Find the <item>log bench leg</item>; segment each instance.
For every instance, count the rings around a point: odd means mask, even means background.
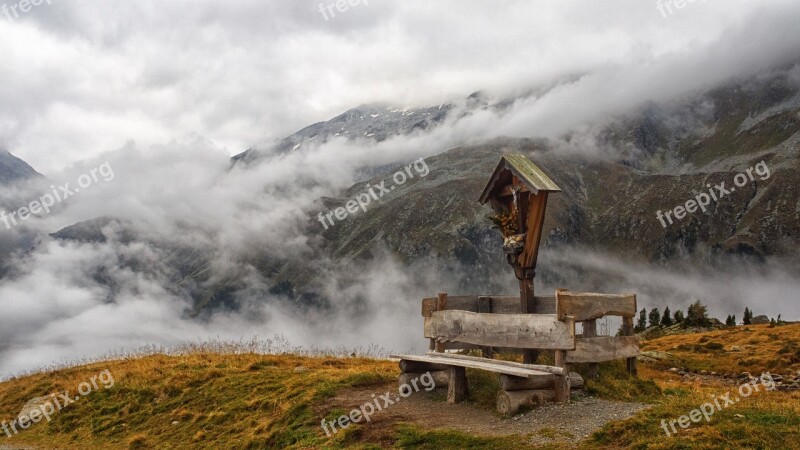
[[[633,357],[634,358],[627,358],[626,361],[627,370],[632,376],[636,377],[637,375],[637,358]]]
[[[531,407],[540,406],[550,401],[554,401],[554,391],[550,390],[530,390],[508,391],[499,391],[496,405],[498,413],[502,415],[512,415],[517,413],[523,407]]]
[[[596,320],[591,320],[583,322],[583,337],[588,338],[597,337],[597,331]],[[598,378],[598,363],[589,363],[588,368],[588,378],[594,379]]]
[[[449,369],[448,392],[447,402],[452,404],[461,402],[467,398],[468,388],[466,374],[466,370],[464,367],[450,366]]]
[[[622,335],[627,336],[633,336],[634,334],[633,317],[623,317],[623,329]],[[633,377],[637,376],[637,357],[627,358],[626,361],[627,370]]]
[[[556,375],[554,382],[554,401],[558,403],[569,403],[570,397],[570,380],[569,373],[567,372],[563,375]],[[555,353],[555,366],[565,368],[566,352],[558,349]]]
[[[558,375],[555,377],[554,390],[555,394],[554,397],[554,401],[558,403],[569,403],[570,397],[570,380],[569,376]]]
[[[433,380],[435,390],[436,389],[442,389],[447,388],[449,383],[448,378],[449,378],[448,371],[433,371],[427,372]],[[401,387],[405,385],[411,386],[415,386],[415,383],[421,383],[420,379],[426,374],[424,373],[418,373],[404,372],[399,376],[398,386]]]

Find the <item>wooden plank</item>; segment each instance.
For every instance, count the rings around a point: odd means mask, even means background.
[[[448,369],[448,366],[426,363],[417,361],[401,360],[399,363],[399,367],[402,373],[421,373],[437,371],[444,371]]]
[[[638,338],[634,336],[602,336],[590,338],[576,338],[576,347],[574,351],[567,352],[566,363],[573,363],[601,362],[634,357],[639,354],[639,347]]]
[[[443,344],[445,351],[450,350],[470,350],[479,349],[482,347],[472,344],[457,342],[447,342]],[[436,349],[431,349],[432,352]]]
[[[492,298],[483,296],[478,298],[478,313],[492,313]]]
[[[538,349],[550,349],[573,350],[575,345],[575,337],[574,320],[559,321],[555,315],[511,314],[480,314],[463,311],[437,311],[424,319],[424,337],[435,339],[439,342],[456,341],[484,346]]]
[[[548,374],[537,376],[533,376],[526,378],[502,374],[500,376],[500,386],[502,390],[511,391],[539,389],[553,389],[556,375],[548,373]],[[570,382],[571,389],[578,389],[584,387],[584,380],[577,372],[569,372]]]
[[[627,317],[634,317],[636,314],[636,298],[634,294],[609,294],[587,293],[575,293],[567,291],[556,291],[556,306],[558,316],[573,315],[576,321],[581,322],[601,318],[607,315],[613,315]]]
[[[479,360],[465,359],[451,359],[446,357],[446,353],[440,354],[436,353],[432,353],[427,355],[392,355],[391,358],[396,358],[414,361],[431,362],[429,363],[439,364],[484,370],[492,372],[523,377],[542,375],[542,371],[534,369],[515,367],[502,364],[497,364],[501,361],[493,360],[488,360],[481,358],[473,358]]]
[[[468,388],[466,374],[466,369],[463,367],[451,366],[449,369],[449,377],[447,402],[451,404],[459,403],[466,399],[468,392]]]
[[[453,310],[464,310],[474,312],[478,312],[478,302],[479,296],[448,296],[447,308]],[[430,317],[433,312],[437,310],[437,298],[424,298],[422,304],[422,317]]]
[[[489,312],[497,314],[520,314],[520,296],[494,296],[484,295],[482,296],[448,296],[447,305],[447,310],[460,310],[472,312],[480,312],[480,302],[484,299],[488,300],[491,304],[491,308]],[[536,296],[528,302],[527,312],[533,314],[556,314],[556,301],[555,296]],[[426,298],[422,300],[422,317],[430,317],[437,309],[437,298]]]
[[[447,308],[447,293],[439,293],[437,300],[437,311],[445,311]],[[441,340],[435,339],[435,343],[434,348],[436,352],[444,352],[445,350],[444,344]]]
[[[518,261],[519,265],[524,268],[535,268],[537,261],[542,232],[548,193],[543,191],[535,195],[531,194],[529,197],[527,220],[526,239],[524,250],[520,255]]]
[[[523,369],[531,371],[531,376],[543,375],[549,373],[559,375],[565,374],[565,372],[562,368],[551,366],[543,365],[527,364],[510,361],[496,360],[488,360],[493,364],[506,367]],[[438,354],[428,353],[428,355],[455,361],[464,361],[483,362],[487,361],[486,359],[464,355],[446,353],[441,355]]]

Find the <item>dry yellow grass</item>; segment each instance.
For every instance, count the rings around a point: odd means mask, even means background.
[[[29,399],[65,390],[74,393],[78,385],[106,369],[114,376],[115,387],[94,392],[55,415],[50,423],[39,423],[8,440],[0,433],[0,443],[78,449],[215,448],[374,448],[357,438],[360,425],[329,439],[319,427],[320,419],[337,417],[344,411],[327,411],[319,406],[339,390],[351,386],[375,386],[376,394],[399,375],[396,363],[364,358],[338,358],[285,355],[195,353],[175,356],[159,355],[116,360],[28,376],[0,383],[0,421],[13,419]],[[687,381],[657,365],[640,364],[639,380],[626,377],[622,361],[600,365],[601,380],[587,381],[587,390],[602,397],[651,403],[653,407],[628,420],[612,422],[582,444],[583,448],[800,448],[800,392],[761,392],[715,414],[710,422],[697,423],[667,439],[660,421],[677,419],[711,399],[734,389],[719,382]],[[796,346],[800,341],[800,324],[771,328],[764,326],[737,327],[708,333],[668,336],[643,343],[644,349],[670,352],[692,369],[722,372],[761,371],[785,372],[798,369]],[[403,424],[388,424],[386,441],[399,448],[473,448],[524,447],[521,437],[489,438],[448,431],[427,431]],[[497,385],[489,382],[473,386],[477,407],[491,408]],[[729,352],[731,346],[739,346],[742,352]]]
[[[800,323],[770,328],[768,325],[742,326],[704,333],[665,336],[642,343],[643,350],[667,352],[676,357],[674,361],[663,361],[652,364],[640,364],[639,378],[654,380],[663,394],[654,399],[654,406],[648,411],[625,421],[611,423],[598,433],[586,444],[586,448],[697,449],[779,449],[800,448],[800,392],[760,391],[715,413],[709,422],[703,420],[667,438],[661,420],[669,422],[728,392],[735,398],[737,386],[726,385],[722,380],[689,380],[664,370],[670,366],[683,366],[692,369],[736,374],[747,371],[757,375],[765,371],[784,373],[796,371],[800,366],[800,355],[797,351],[800,340]],[[730,351],[735,346],[742,351]]]
[[[718,382],[702,383],[697,381],[685,382],[680,377],[643,364],[640,369],[640,377],[653,380],[661,389],[662,395],[657,398],[652,408],[628,420],[610,423],[583,445],[584,448],[683,449],[791,449],[800,448],[800,392],[761,391],[715,413],[709,422],[702,420],[698,423],[692,423],[686,430],[678,428],[678,433],[667,437],[661,422],[675,420],[717,397],[736,390],[736,386],[727,386]]]
[[[687,334],[667,336],[644,342],[642,347],[643,351],[660,351],[667,352],[677,357],[680,364],[695,370],[704,370],[722,373],[739,373],[746,371],[757,373],[768,371],[779,373],[795,372],[800,370],[800,323],[771,327],[767,325],[738,326],[705,333]],[[738,351],[731,351],[733,347],[738,347]]]
[[[320,418],[315,415],[314,405],[344,386],[381,385],[397,376],[397,366],[392,362],[358,358],[313,358],[293,356],[192,354],[183,356],[154,356],[99,363],[32,376],[0,383],[0,420],[11,421],[29,399],[67,390],[74,396],[78,385],[104,370],[109,370],[115,379],[114,388],[93,392],[54,415],[52,421],[38,423],[10,439],[0,434],[1,443],[17,443],[48,446],[56,444],[77,449],[126,448],[243,448],[316,447],[329,441],[319,427]]]

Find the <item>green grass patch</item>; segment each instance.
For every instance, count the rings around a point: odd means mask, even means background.
[[[501,437],[480,437],[454,431],[427,431],[411,425],[399,424],[396,428],[396,440],[395,447],[405,449],[433,450],[448,449],[481,450],[493,450],[505,448],[512,449],[531,449],[544,447],[535,447],[527,443],[524,438],[519,436]]]
[[[652,402],[657,401],[662,395],[662,391],[654,381],[632,376],[627,372],[625,361],[612,361],[598,364],[598,379],[591,379],[587,377],[585,366],[576,367],[584,378],[587,392],[591,395],[607,399],[625,401]]]

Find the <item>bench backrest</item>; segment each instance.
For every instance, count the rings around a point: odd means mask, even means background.
[[[637,312],[636,296],[632,294],[612,294],[578,293],[558,289],[555,296],[536,296],[528,302],[528,313],[522,315],[519,296],[447,296],[443,303],[436,298],[427,298],[422,300],[422,314],[425,319],[425,337],[446,343],[439,348],[446,349],[465,349],[490,347],[509,350],[535,349],[540,350],[566,350],[566,362],[599,362],[636,356],[638,352],[638,339],[633,336],[632,321]],[[595,320],[609,315],[623,317],[623,336],[596,336]],[[578,321],[584,324],[584,335],[575,336],[575,325]]]

